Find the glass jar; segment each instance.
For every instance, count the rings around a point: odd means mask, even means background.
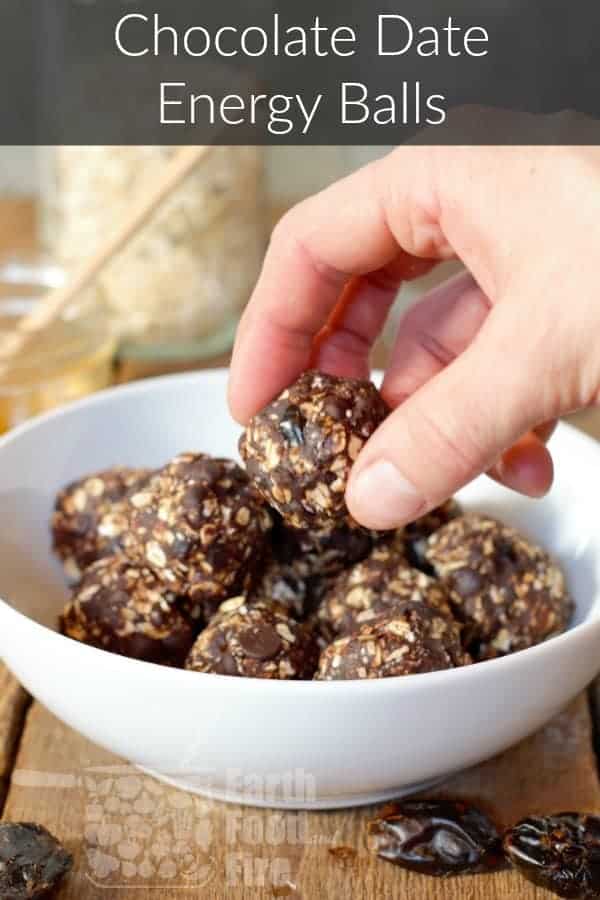
[[[116,342],[105,318],[98,316],[94,310],[80,304],[71,306],[58,320],[27,344],[27,351],[12,360],[8,369],[0,374],[0,433],[8,430],[32,416],[105,387],[111,383]],[[46,290],[57,283],[63,275],[54,267],[20,259],[7,262],[0,269],[0,337],[12,330],[19,319],[29,313]]]
[[[201,359],[219,354],[230,348],[236,324],[258,276],[266,244],[266,219],[263,182],[262,149],[254,147],[214,147],[187,180],[167,199],[140,233],[100,275],[97,288],[98,300],[115,319],[125,356],[145,358]],[[68,270],[93,253],[99,242],[157,179],[178,147],[101,147],[47,147],[42,156],[40,216],[42,242],[49,254]]]

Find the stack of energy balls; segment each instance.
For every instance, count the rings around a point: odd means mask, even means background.
[[[375,533],[364,529],[351,519],[344,500],[349,471],[364,444],[389,413],[374,384],[309,371],[252,419],[239,443],[246,471],[231,460],[184,452],[157,471],[116,468],[89,476],[65,488],[57,497],[52,523],[54,547],[74,588],[60,619],[60,630],[70,637],[119,654],[194,671],[261,678],[334,680],[390,677],[452,668],[522,650],[560,633],[568,626],[573,607],[560,569],[547,553],[511,528],[483,515],[464,514],[453,499],[399,531]]]

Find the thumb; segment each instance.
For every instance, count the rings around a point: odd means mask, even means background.
[[[495,309],[476,339],[457,359],[398,406],[368,441],[353,467],[346,494],[349,509],[354,518],[366,527],[380,529],[399,527],[442,502],[463,485],[492,466],[503,452],[532,427],[557,414],[554,398],[543,386],[551,381],[546,377],[547,353],[533,360],[525,347],[520,355],[517,349],[522,340],[509,340]]]

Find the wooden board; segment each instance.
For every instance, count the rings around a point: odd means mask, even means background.
[[[0,663],[0,809],[4,802],[12,770],[20,739],[26,712],[30,701],[24,690],[8,671],[4,665]]]
[[[315,900],[379,900],[392,897],[435,900],[540,900],[548,894],[535,889],[513,872],[443,881],[411,875],[374,857],[365,846],[365,824],[373,815],[373,808],[326,813],[280,812],[223,804],[189,796],[158,783],[75,734],[36,702],[28,715],[4,812],[5,820],[38,820],[63,839],[75,856],[75,869],[59,894],[60,900],[90,900],[110,896],[135,900],[174,899],[187,895],[212,900],[285,896]],[[502,822],[510,823],[531,811],[548,812],[574,807],[600,811],[600,791],[591,744],[591,724],[585,696],[543,730],[501,756],[450,780],[442,789],[493,806]],[[349,847],[341,858],[329,850]]]

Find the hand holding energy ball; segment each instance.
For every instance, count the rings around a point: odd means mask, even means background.
[[[367,377],[369,352],[394,299],[398,282],[398,258],[407,253],[425,260],[459,257],[470,271],[427,295],[402,321],[382,391],[393,412],[370,438],[354,465],[347,492],[349,510],[363,525],[379,528],[398,526],[435,506],[470,479],[497,466],[495,474],[511,487],[533,496],[544,494],[552,482],[552,459],[532,428],[545,440],[552,428],[544,424],[567,412],[596,403],[600,384],[600,355],[597,350],[600,310],[597,300],[597,257],[600,244],[600,148],[402,147],[288,212],[276,229],[257,288],[240,325],[231,371],[230,397],[233,414],[243,423],[309,365],[314,338],[326,321],[350,275],[364,275],[362,287],[320,349],[318,368],[337,375]]]

